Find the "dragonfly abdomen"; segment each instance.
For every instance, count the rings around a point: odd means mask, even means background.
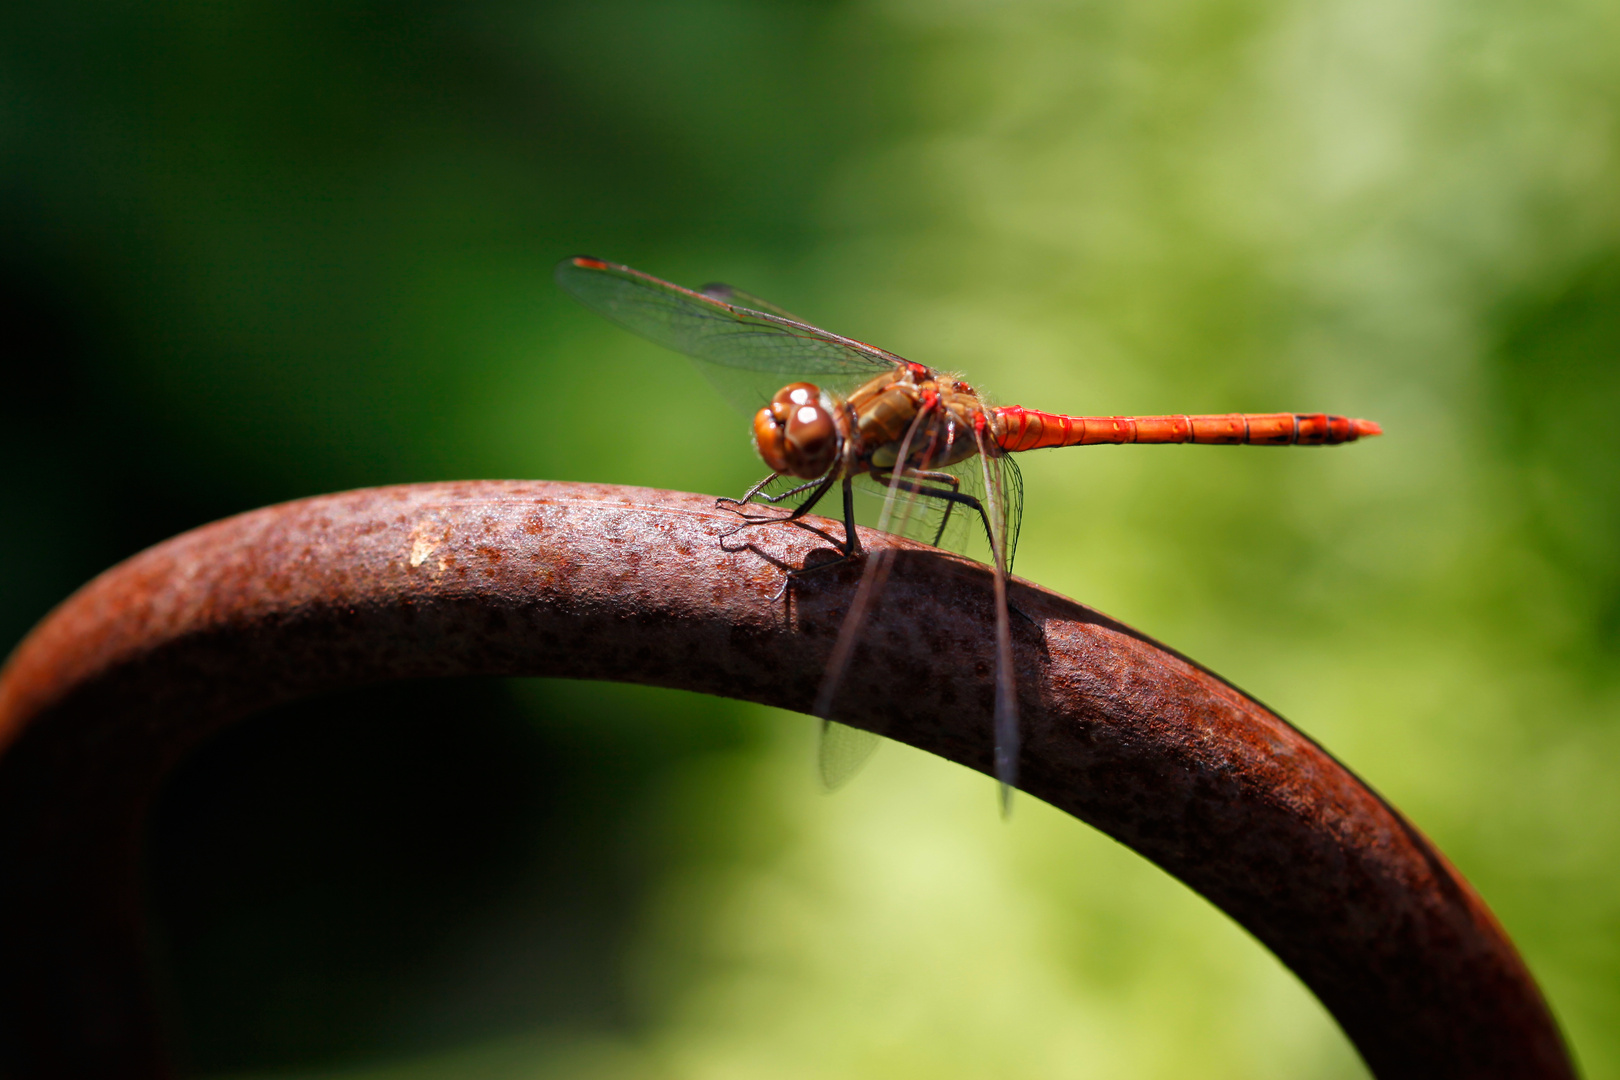
[[[1079,445],[1142,443],[1174,443],[1276,445],[1335,445],[1382,433],[1375,422],[1325,414],[1253,414],[1075,417],[1009,406],[994,410],[1002,428],[996,444],[1008,452]]]

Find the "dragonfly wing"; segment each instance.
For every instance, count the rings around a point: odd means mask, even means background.
[[[643,337],[694,358],[727,367],[786,374],[873,374],[906,362],[893,354],[769,311],[759,310],[666,282],[625,266],[587,257],[573,257],[558,264],[555,274],[559,286],[590,308]]]
[[[1024,492],[1021,472],[1013,456],[1009,454],[1001,454],[989,460],[992,485],[1000,490],[996,493],[1002,521],[1001,530],[1004,538],[1002,544],[1005,554],[1005,573],[1011,574],[1022,521]]]
[[[704,286],[701,291],[703,295],[730,305],[768,314],[799,324],[810,325],[807,321],[777,305],[725,283],[715,282]]]
[[[820,778],[825,789],[829,791],[837,790],[850,780],[868,761],[881,741],[879,735],[825,719],[821,727],[818,763]]]
[[[881,595],[892,565],[893,549],[882,548],[871,553],[865,562],[857,589],[843,620],[814,707],[815,714],[824,718],[821,759],[823,780],[830,789],[845,781],[870,754],[873,746],[861,747],[863,733],[831,722],[830,715],[862,632],[869,611]],[[898,497],[907,486],[897,471],[887,488],[887,496],[878,520],[878,529],[904,533],[915,499],[909,491],[907,499]],[[897,449],[898,460],[907,462],[909,449],[927,416],[919,411]],[[844,481],[848,493],[853,478]]]
[[[1022,515],[1022,476],[1010,455],[1000,452],[980,437],[980,463],[986,491],[987,515],[990,519],[994,581],[996,648],[994,708],[994,764],[999,787],[1002,816],[1010,816],[1013,792],[1017,786],[1021,736],[1018,716],[1016,674],[1012,646],[1007,581]]]
[[[876,526],[880,529],[937,542],[944,533],[962,531],[978,537],[986,547],[993,570],[995,613],[995,661],[994,760],[1004,814],[1009,813],[1017,778],[1020,739],[1006,579],[1022,518],[1023,490],[1021,474],[1012,457],[985,441],[975,427],[979,453],[945,469],[932,469],[928,460],[910,457],[909,448],[920,423],[915,423],[896,451],[897,460],[916,462],[907,473],[891,472],[882,488],[883,504]],[[830,715],[868,612],[882,594],[894,552],[882,547],[869,555],[859,586],[843,622],[814,708],[823,719]],[[820,764],[824,783],[831,789],[844,782],[861,766],[877,741],[875,736],[830,722],[824,723]]]
[[[892,486],[868,475],[856,478],[857,515],[861,522],[927,544],[993,564],[995,548],[990,536],[1005,534],[1007,561],[1010,570],[1021,522],[1023,495],[1021,475],[1013,457],[1002,454],[989,460],[989,474],[996,494],[992,497],[986,483],[986,471],[978,456],[931,472],[937,478],[919,483],[915,492],[895,491]],[[983,518],[970,502],[949,500],[941,496],[952,493],[973,501],[984,510]],[[885,525],[880,511],[894,499]],[[942,478],[948,474],[955,482]]]

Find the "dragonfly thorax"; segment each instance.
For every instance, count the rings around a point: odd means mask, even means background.
[[[904,452],[906,469],[933,470],[960,463],[978,452],[974,431],[980,417],[994,426],[972,387],[953,376],[938,374],[920,365],[910,364],[868,382],[851,394],[847,403],[853,421],[854,442],[851,454],[857,467],[885,473],[898,465]]]
[[[774,472],[810,479],[824,476],[838,458],[843,437],[835,420],[835,405],[817,386],[802,382],[782,387],[769,404],[755,415],[753,430],[756,447],[762,459]]]

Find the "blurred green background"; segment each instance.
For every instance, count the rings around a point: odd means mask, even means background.
[[[687,364],[583,311],[550,283],[557,258],[588,251],[691,285],[726,279],[837,330],[974,377],[1002,401],[1075,412],[1326,410],[1381,420],[1385,438],[1333,451],[1107,447],[1028,455],[1020,573],[1149,631],[1259,695],[1347,761],[1431,835],[1479,888],[1527,955],[1590,1078],[1620,1076],[1620,298],[1620,9],[1609,0],[1153,0],[1128,4],[922,0],[323,4],[33,3],[0,14],[0,267],[7,361],[0,397],[0,640],[8,645],[82,580],[148,544],[230,512],[340,488],[471,476],[606,481],[735,494],[759,474],[745,427]],[[816,790],[812,720],[691,696],[585,684],[514,682],[384,688],[289,708],[218,738],[177,775],[154,822],[149,869],[175,1028],[190,1075],[246,1077],[1352,1077],[1366,1074],[1341,1034],[1294,978],[1223,915],[1132,853],[1027,798],[1002,825],[989,780],[891,744],[836,797]]]

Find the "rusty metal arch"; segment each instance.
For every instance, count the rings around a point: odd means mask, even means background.
[[[228,722],[277,703],[356,684],[420,676],[543,675],[631,681],[737,697],[803,711],[812,703],[857,570],[832,570],[775,602],[781,570],[827,544],[808,528],[756,529],[757,553],[725,553],[716,538],[734,520],[700,496],[633,488],[537,482],[464,482],[356,491],[265,508],[186,533],[106,572],[61,605],[18,648],[0,674],[0,1065],[5,1075],[168,1075],[146,984],[137,887],[139,823],[164,773],[191,745]],[[1275,952],[1325,1002],[1378,1077],[1573,1077],[1567,1051],[1531,975],[1481,899],[1419,831],[1312,740],[1219,677],[1096,611],[1022,581],[1013,584],[1015,647],[1024,735],[1020,787],[1124,842],[1210,899]],[[898,549],[883,603],[871,618],[838,718],[989,773],[991,582],[985,567],[870,533],[862,543]]]

